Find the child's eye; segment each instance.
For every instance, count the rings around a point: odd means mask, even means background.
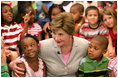
[[[98,50],[98,48],[96,47],[93,48],[96,50]]]
[[[23,47],[23,49],[27,49],[27,47]]]
[[[31,47],[34,47],[34,44],[32,44]]]

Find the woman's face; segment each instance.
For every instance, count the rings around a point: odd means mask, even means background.
[[[103,21],[105,25],[109,28],[113,28],[114,26],[114,17],[113,19],[112,15],[104,15],[103,17]]]
[[[52,36],[56,42],[58,46],[62,47],[63,46],[68,43],[69,43],[72,38],[72,36],[71,36],[64,31],[64,30],[60,28],[60,29],[53,31],[52,32]]]

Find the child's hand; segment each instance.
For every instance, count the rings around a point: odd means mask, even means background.
[[[24,24],[28,24],[28,22],[29,22],[31,18],[30,13],[31,15],[31,10],[28,14],[27,12],[25,16],[23,16],[24,20]]]
[[[48,21],[44,26],[43,29],[44,32],[47,33],[46,29],[48,28],[50,31],[50,26]]]
[[[5,46],[5,53],[8,58],[11,54],[11,51],[9,49],[10,47],[9,46]]]

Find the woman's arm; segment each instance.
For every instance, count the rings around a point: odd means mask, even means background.
[[[24,63],[19,63],[18,66],[19,67],[24,69],[25,70],[26,70],[25,65]],[[22,71],[25,73],[23,74],[18,74],[19,77],[25,77],[25,75],[26,71]]]
[[[18,78],[19,75],[17,74],[24,74],[25,69],[21,68],[17,66],[20,62],[21,63],[23,62],[19,60],[13,60],[15,61],[11,61],[9,65],[9,67],[14,73]]]

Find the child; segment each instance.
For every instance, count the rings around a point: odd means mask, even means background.
[[[1,37],[1,77],[10,77],[8,70],[6,59],[5,49],[4,46],[3,39]]]
[[[79,38],[80,37],[85,38],[86,39],[90,41],[91,41],[91,39],[95,36],[99,35],[103,35],[107,37],[108,37],[108,30],[103,26],[104,25],[100,23],[100,14],[98,8],[95,6],[91,6],[87,7],[87,8],[85,12],[85,15],[88,21],[88,23],[83,24],[80,28]]]
[[[97,36],[92,39],[90,44],[88,48],[88,55],[80,61],[78,75],[80,77],[108,77],[107,69],[108,63],[109,62],[108,58],[106,58],[103,54],[106,52],[108,44],[108,39],[105,37],[101,35],[99,35]]]
[[[8,53],[6,55],[9,61],[10,60],[11,61],[17,58],[19,54],[17,51],[17,43],[21,38],[22,33],[21,35],[22,29],[18,24],[13,22],[13,15],[11,6],[7,4],[1,4],[1,35],[3,38],[5,45],[5,49],[6,51],[4,52]]]
[[[115,57],[109,61],[108,68],[108,72],[111,78],[112,77],[117,77],[117,56]],[[117,54],[117,39],[116,39],[115,52],[116,56]]]
[[[111,59],[115,57],[116,56],[115,53],[115,46],[117,35],[117,13],[114,8],[110,7],[106,7],[108,8],[105,8],[102,14],[102,20],[105,26],[108,28],[109,32],[109,40],[108,53],[106,56],[110,57]]]
[[[71,6],[70,11],[70,13],[72,13],[75,23],[75,35],[73,35],[79,37],[79,31],[80,27],[85,21],[83,16],[84,10],[84,6],[82,4],[76,3],[75,4]]]
[[[17,41],[20,40],[20,36],[21,36],[22,29],[18,24],[13,22],[13,15],[11,6],[7,4],[1,4],[1,27],[2,25],[1,30],[1,35],[3,38],[5,45],[7,45],[13,48],[16,48],[17,44]]]
[[[26,33],[28,33],[32,35],[36,35],[39,41],[40,39],[41,41],[41,34],[42,30],[39,24],[38,23],[34,23],[34,10],[31,5],[27,5],[29,4],[22,6],[19,10],[20,13],[22,18],[22,19],[25,21],[21,22],[20,26],[21,25],[24,30],[23,29],[23,34]],[[23,36],[22,35],[22,37],[23,37]]]
[[[49,9],[49,19],[51,20],[58,14],[62,12],[64,12],[64,10],[62,6],[57,4],[53,4]],[[44,26],[43,31],[44,29],[45,35],[45,39],[51,38],[50,30],[50,26],[48,21]],[[47,29],[47,27],[48,27],[48,28]],[[46,30],[47,30],[47,31],[46,32]]]
[[[41,45],[40,44],[37,38],[36,37],[29,34],[25,34],[24,38],[20,41],[18,45],[20,53],[23,55],[21,56],[17,59],[22,61],[22,63],[18,64],[19,67],[24,68],[25,71],[23,75],[21,75],[19,74],[20,77],[25,77],[23,76],[28,77],[41,77],[45,76],[45,67],[43,62],[38,56],[38,51],[39,47],[37,47]]]

